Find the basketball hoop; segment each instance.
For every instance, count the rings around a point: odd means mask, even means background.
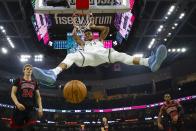
[[[93,21],[93,17],[92,13],[86,12],[87,13],[82,12],[85,11],[89,10],[89,0],[76,0],[76,10],[81,12],[82,13],[78,13],[78,12],[73,14],[72,17],[73,22],[73,26],[82,33],[84,33],[85,30],[90,29],[89,26],[94,23]]]
[[[89,26],[94,23],[94,19],[92,13],[83,14],[75,13],[72,15],[73,26],[82,33],[86,32],[84,31],[91,28]]]

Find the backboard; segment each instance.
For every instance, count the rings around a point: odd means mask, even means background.
[[[35,4],[35,8],[34,9],[36,13],[53,14],[63,14],[82,13],[80,12],[85,13],[123,13],[129,11],[131,7],[130,6],[130,0],[89,0],[89,9],[85,10],[80,10],[76,9],[76,0],[67,0],[67,1],[69,4],[69,6],[52,6],[48,4],[47,3],[48,0],[36,0]],[[50,0],[51,1],[53,0]]]
[[[110,31],[108,36],[104,45],[107,48],[111,48],[111,46],[121,44],[125,40],[126,40],[132,27],[135,17],[132,11],[134,4],[135,0],[89,0],[89,7],[85,8],[78,9],[77,1],[83,2],[86,0],[69,0],[69,6],[65,5],[66,0],[32,0],[32,4],[35,10],[35,15],[31,17],[35,17],[34,25],[39,41],[44,42],[46,46],[49,40],[51,44],[51,42],[54,44],[48,46],[54,46],[54,49],[67,49],[71,46],[67,43],[71,43],[69,40],[70,36],[68,34],[72,32],[74,27],[73,19],[73,15],[76,14],[80,15],[85,15],[92,14],[95,25],[101,25],[109,27]],[[55,7],[53,4],[46,2],[60,2],[61,3],[56,3]],[[81,21],[84,22],[84,19],[81,18],[79,24],[81,24]]]

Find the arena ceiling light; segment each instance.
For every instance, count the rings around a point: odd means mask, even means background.
[[[175,28],[175,26],[172,26],[173,31]]]
[[[28,62],[31,57],[31,55],[22,54],[21,56],[20,54],[20,61],[23,62]]]
[[[3,30],[5,28],[2,26],[0,26],[0,29]]]
[[[7,54],[8,52],[7,48],[3,47],[2,46],[1,50],[3,54]]]
[[[168,48],[168,52],[177,53],[183,53],[187,51],[187,49],[185,48],[176,48],[178,49],[174,48],[170,48],[169,50]]]
[[[138,54],[134,54],[133,57],[137,57],[142,58],[143,56],[143,54],[141,53],[136,53]]]
[[[11,47],[14,48],[15,48],[14,44],[13,43],[10,38],[11,37],[7,37],[8,42]]]
[[[43,60],[43,55],[41,54],[37,55],[34,56],[34,61],[37,62],[42,62]]]
[[[168,17],[167,16],[164,17],[167,21]]]
[[[6,34],[6,31],[3,26],[0,26],[0,29],[2,33]]]
[[[10,37],[7,37],[7,40],[10,41],[11,40]]]
[[[169,31],[168,36],[171,36],[171,32],[170,33]]]
[[[173,12],[175,8],[175,5],[172,5],[169,10],[169,12]]]
[[[6,34],[6,30],[4,29],[3,28],[2,33]]]
[[[181,51],[182,52],[186,52],[188,50],[186,48],[182,48]]]
[[[176,49],[174,48],[173,47],[172,52],[176,52]]]
[[[182,50],[179,48],[178,47],[177,52],[180,52]]]
[[[148,47],[150,50],[151,48],[154,44],[155,42],[155,38],[153,38],[150,43]]]
[[[164,26],[162,25],[161,24],[157,30],[157,32],[161,32]]]
[[[174,11],[175,7],[173,4],[169,9],[167,15],[172,15],[170,14]]]
[[[177,27],[178,25],[178,23],[174,23],[174,26]]]
[[[5,34],[6,39],[7,37],[8,42],[11,47],[11,48],[15,48],[14,44],[13,43],[10,38],[10,36],[9,38],[6,34],[6,31],[3,26],[0,26],[0,29],[3,34]]]
[[[179,17],[179,19],[182,19],[185,15],[185,13],[181,13]]]

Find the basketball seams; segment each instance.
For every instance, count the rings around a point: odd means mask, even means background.
[[[82,99],[83,97],[83,93],[81,91],[80,86],[77,87],[79,87],[78,90],[79,92],[78,97],[80,97],[81,96]],[[82,83],[78,83],[76,84],[80,84]],[[81,99],[81,101],[82,101],[82,100]],[[79,96],[79,95],[80,95],[80,96]]]
[[[74,104],[82,102],[85,98],[87,94],[87,90],[85,84],[78,80],[72,80],[70,81],[66,84],[65,85],[63,91],[64,98],[69,102],[72,103],[76,103]]]
[[[78,102],[81,102],[83,99],[83,95],[80,89],[81,87],[81,82],[79,81],[77,81],[77,93],[78,91],[77,96]],[[81,96],[81,97],[80,98],[80,96]]]
[[[74,99],[74,95],[73,88],[74,90],[73,86],[74,87],[75,80],[73,80],[72,84],[71,88],[72,87],[71,89],[72,91],[71,95],[72,93],[72,102],[75,103]]]
[[[77,99],[78,91],[77,93],[78,84],[77,86],[78,81],[76,80],[74,80],[74,91],[73,95],[74,93],[74,98],[75,102],[73,103],[79,103],[79,99]]]
[[[86,88],[82,88],[84,97],[85,98],[87,94],[87,90],[86,86],[82,83],[81,83],[83,87],[84,87]]]

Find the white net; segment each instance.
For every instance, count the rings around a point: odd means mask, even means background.
[[[86,30],[90,28],[88,27],[95,22],[94,21],[92,13],[87,13],[89,14],[73,14],[72,18],[73,22],[73,26],[82,33]]]

